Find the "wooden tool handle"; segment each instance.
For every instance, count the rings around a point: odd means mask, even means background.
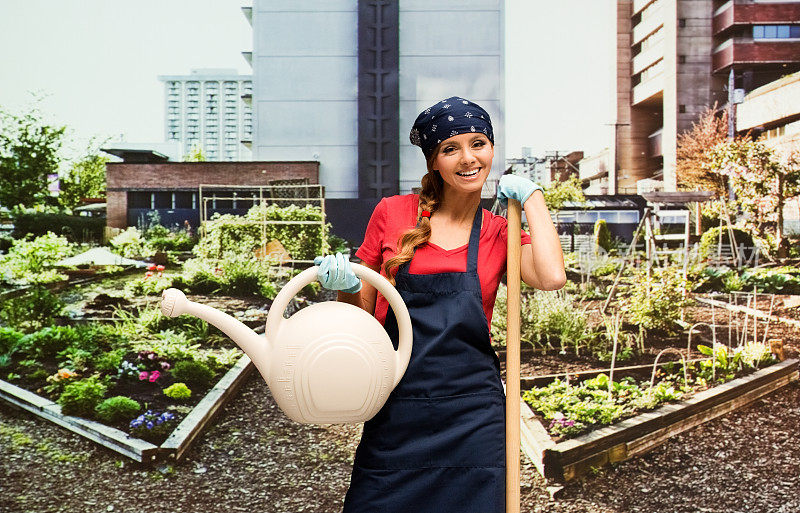
[[[506,372],[506,513],[520,513],[520,507],[520,315],[521,309],[520,300],[521,228],[521,206],[518,200],[508,199],[507,303]]]

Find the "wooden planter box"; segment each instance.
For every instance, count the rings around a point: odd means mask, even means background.
[[[646,453],[679,433],[744,406],[798,379],[798,360],[786,360],[746,376],[698,393],[688,400],[663,406],[656,409],[591,432],[577,438],[555,443],[524,401],[521,406],[521,444],[524,452],[544,477],[558,481],[570,481],[582,476],[594,468],[621,461]]]
[[[0,398],[106,447],[139,462],[152,462],[163,459],[180,459],[216,413],[234,394],[246,377],[255,368],[246,354],[231,368],[180,423],[161,446],[133,437],[125,432],[94,421],[62,414],[60,405],[10,383],[0,380]]]

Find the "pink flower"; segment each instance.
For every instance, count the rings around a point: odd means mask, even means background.
[[[171,365],[167,362],[161,362],[162,371],[163,370],[169,370],[171,367]]]
[[[147,380],[148,378],[148,373],[144,371],[139,373],[139,380]]]
[[[156,381],[160,376],[160,375],[159,371],[152,371],[150,374],[149,381],[152,383]]]

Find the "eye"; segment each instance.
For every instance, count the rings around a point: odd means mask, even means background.
[[[448,146],[442,149],[442,153],[449,153],[455,150],[456,149],[452,146]]]
[[[478,139],[480,140],[476,140],[473,144],[473,147],[481,147],[485,146],[485,141]]]

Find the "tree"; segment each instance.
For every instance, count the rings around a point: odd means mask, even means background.
[[[786,201],[800,195],[800,156],[796,151],[779,156],[775,150],[758,141],[747,139],[738,139],[720,143],[709,150],[707,169],[722,177],[727,177],[734,193],[737,207],[745,214],[744,219],[745,226],[770,244],[771,249],[777,249],[780,256],[784,256],[788,245],[783,232],[783,211]]]
[[[75,162],[65,176],[60,181],[59,203],[64,207],[72,209],[79,205],[82,198],[92,198],[104,196],[106,186],[106,164],[109,158],[90,148],[87,152],[79,161]]]
[[[676,171],[678,187],[684,190],[705,190],[717,192],[719,196],[727,195],[725,179],[709,169],[708,149],[727,140],[727,112],[717,116],[715,104],[712,108],[706,109],[701,115],[698,121],[692,124],[692,128],[678,135],[676,159]]]
[[[572,201],[580,203],[584,203],[586,199],[581,186],[581,182],[576,176],[572,176],[566,181],[555,180],[543,191],[545,202],[549,210],[557,212],[562,209],[564,204],[568,201]]]
[[[48,175],[56,174],[60,161],[59,153],[66,128],[62,126],[55,126],[45,123],[37,110],[33,108],[27,112],[19,115],[0,110],[0,205],[11,207],[17,205],[31,206],[42,203],[48,195]]]

